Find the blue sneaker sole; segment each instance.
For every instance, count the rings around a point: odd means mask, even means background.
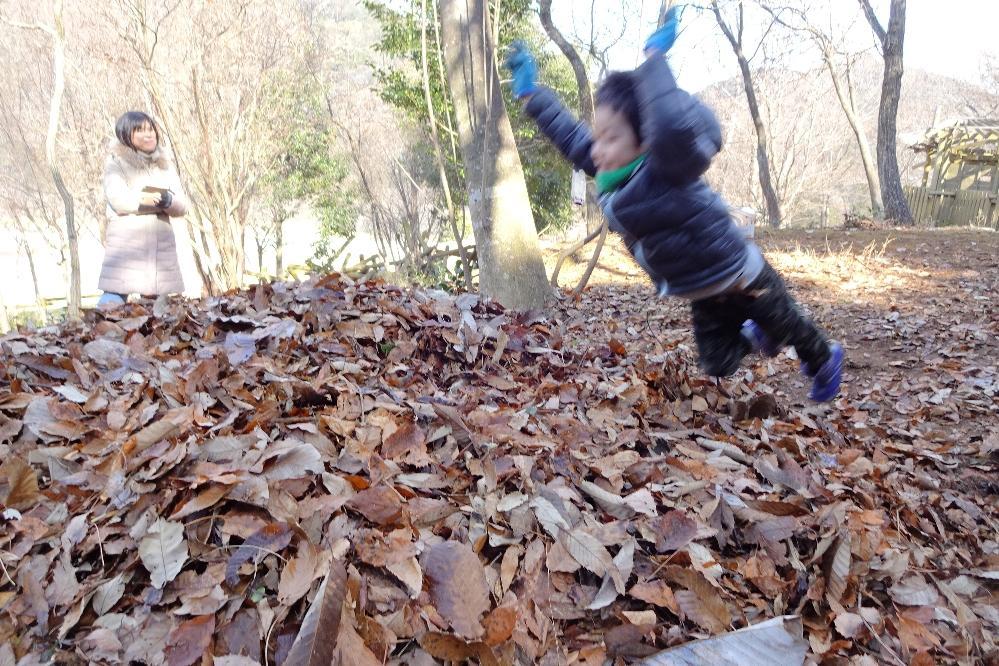
[[[841,386],[844,355],[843,347],[838,343],[832,343],[830,359],[816,373],[813,379],[813,385],[809,395],[810,399],[818,403],[831,401],[838,395]]]

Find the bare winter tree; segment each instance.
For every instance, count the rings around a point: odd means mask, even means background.
[[[806,35],[814,44],[821,56],[823,64],[830,77],[836,96],[856,140],[869,192],[873,217],[880,220],[885,213],[877,167],[857,105],[856,94],[852,72],[855,55],[843,51],[840,46],[844,40],[834,35],[832,30],[819,27],[819,22],[810,17],[804,6],[779,6],[763,3],[763,7],[782,25],[795,32]]]
[[[886,218],[904,225],[913,225],[914,221],[903,192],[896,149],[897,137],[897,118],[903,72],[903,55],[905,27],[906,0],[891,0],[887,30],[883,27],[869,0],[858,0],[877,39],[884,61],[884,70],[878,124],[877,151],[879,175]]]
[[[65,62],[66,44],[63,5],[62,0],[52,0],[52,26],[39,23],[20,23],[4,17],[5,22],[14,27],[40,31],[48,35],[51,42],[52,72],[52,86],[45,143],[45,154],[47,166],[52,180],[63,204],[63,214],[70,259],[70,287],[68,301],[68,317],[79,318],[82,297],[78,234],[74,214],[74,201],[65,183],[57,160],[56,143],[59,128],[66,77],[66,66]]]
[[[40,250],[47,250],[54,255],[62,258],[61,265],[65,265],[67,247],[61,209],[61,202],[47,173],[43,144],[44,131],[28,126],[34,114],[34,106],[28,96],[26,87],[21,87],[16,95],[0,95],[0,193],[0,206],[9,220],[21,251],[28,261],[36,302],[41,296],[34,254]],[[40,249],[37,241],[42,241],[43,245]]]
[[[480,268],[480,289],[487,295],[512,308],[529,309],[543,306],[552,294],[547,282],[520,158],[501,94],[493,26],[486,0],[440,0],[441,36],[466,172],[469,205]]]
[[[745,9],[743,0],[737,0],[735,21],[733,25],[724,15],[718,0],[712,0],[711,7],[719,27],[729,43],[737,59],[742,78],[747,102],[757,138],[756,147],[759,180],[765,203],[767,220],[773,227],[779,227],[782,221],[782,217],[779,200],[775,186],[769,151],[769,139],[761,111],[750,65],[753,54],[747,54],[744,41],[745,25]]]

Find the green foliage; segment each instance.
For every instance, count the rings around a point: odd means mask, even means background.
[[[282,108],[288,131],[283,135],[279,153],[262,179],[257,191],[257,199],[265,213],[258,225],[258,231],[273,244],[280,243],[279,226],[292,216],[301,205],[308,205],[319,219],[319,233],[315,251],[318,265],[326,265],[334,259],[336,238],[354,234],[356,217],[356,195],[348,180],[349,171],[345,157],[338,153],[335,139],[322,106],[322,95],[314,78],[302,76],[267,81],[267,103]]]
[[[429,126],[423,83],[419,5],[408,11],[394,8],[384,1],[366,0],[365,5],[382,26],[382,36],[376,49],[395,60],[394,64],[386,68],[377,68],[375,73],[383,99],[401,110],[420,127]],[[503,93],[523,165],[536,226],[540,230],[563,227],[571,222],[571,168],[540,133],[534,123],[523,111],[520,103],[513,98],[508,86],[503,85]],[[577,100],[575,81],[570,67],[561,54],[546,51],[547,38],[538,27],[529,0],[506,0],[501,6],[503,14],[500,29],[500,52],[504,52],[514,40],[523,39],[538,56],[541,80],[569,102]],[[460,152],[452,150],[448,139],[454,132],[453,110],[445,81],[441,77],[441,51],[434,26],[427,21],[427,55],[431,93],[447,161],[446,169],[457,204],[463,205],[466,191]],[[430,151],[428,135],[424,150]]]
[[[296,206],[305,201],[317,212],[323,229],[335,234],[346,235],[354,231],[354,214],[352,202],[352,193],[346,184],[348,170],[344,159],[335,153],[332,133],[313,127],[300,127],[290,134],[284,151],[264,180],[264,187],[269,192],[268,203],[275,221],[286,219],[293,214]]]

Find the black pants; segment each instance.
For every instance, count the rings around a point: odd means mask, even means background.
[[[784,281],[769,263],[765,263],[760,275],[743,290],[691,302],[694,332],[700,358],[699,363],[703,371],[712,376],[729,376],[737,371],[744,356],[752,351],[751,344],[741,335],[742,323],[748,319],[754,320],[777,347],[793,346],[799,358],[814,370],[820,367],[829,359],[829,345],[825,336],[810,319],[805,316],[787,291]]]

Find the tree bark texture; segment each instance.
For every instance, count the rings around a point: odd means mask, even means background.
[[[46,160],[54,184],[63,203],[65,227],[70,258],[70,290],[68,296],[68,316],[72,319],[79,318],[82,300],[81,287],[81,271],[79,253],[79,244],[74,212],[74,201],[63,179],[56,161],[56,142],[59,126],[62,100],[65,87],[65,32],[63,22],[63,0],[53,0],[54,28],[51,34],[53,42],[53,89],[51,97],[49,120],[46,138]]]
[[[906,0],[891,0],[888,26],[887,31],[883,28],[868,0],[859,0],[873,31],[881,43],[884,67],[878,122],[877,148],[878,170],[886,219],[902,225],[911,226],[914,221],[903,192],[897,158],[897,116],[904,70],[903,64]]]
[[[848,66],[845,83],[836,70],[831,53],[825,53],[824,58],[838,99],[857,141],[871,202],[872,216],[876,219],[882,219],[884,215],[884,207],[877,167],[865,131],[857,113],[854,101],[855,96]]]
[[[717,0],[713,0],[711,5],[718,24],[731,46],[736,56],[742,77],[750,114],[754,126],[757,139],[756,155],[760,185],[764,198],[768,223],[777,229],[781,225],[782,217],[779,200],[775,186],[769,157],[767,129],[762,117],[748,60],[745,55],[742,44],[743,16],[743,4],[740,0],[738,7],[740,16],[736,34],[723,18]]]
[[[480,269],[480,291],[512,309],[531,309],[545,306],[552,294],[546,278],[523,171],[513,133],[502,99],[491,25],[485,0],[439,0],[443,52],[447,63],[448,82],[454,106],[465,167],[469,206]]]

